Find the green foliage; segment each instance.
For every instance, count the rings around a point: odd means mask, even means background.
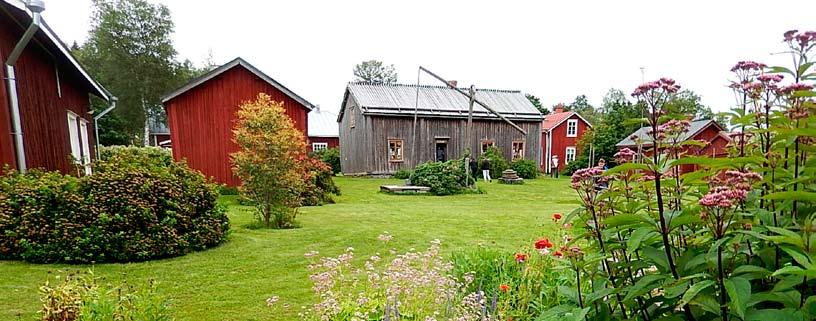
[[[337,174],[341,173],[340,152],[339,148],[330,148],[314,152],[312,154],[315,158],[319,159],[326,163],[330,165],[333,174]]]
[[[567,302],[559,293],[559,286],[571,285],[570,281],[571,277],[567,271],[556,269],[557,264],[552,257],[537,253],[534,249],[528,248],[521,252],[527,256],[523,262],[516,261],[515,257],[517,253],[480,247],[475,249],[457,251],[452,254],[451,259],[454,267],[452,272],[455,277],[467,285],[463,292],[472,292],[483,291],[488,300],[496,299],[496,311],[504,317],[512,317],[512,320],[533,320],[547,308],[556,306]],[[471,282],[464,282],[468,278]]]
[[[410,176],[411,184],[418,186],[425,186],[430,188],[430,193],[437,195],[448,195],[461,193],[469,186],[466,172],[466,168],[461,160],[451,160],[444,162],[429,162],[418,165]]]
[[[330,166],[319,159],[309,156],[305,163],[305,169],[307,174],[306,185],[301,196],[303,206],[318,206],[320,205],[334,203],[332,195],[340,195],[340,191],[333,181],[333,174]]]
[[[242,179],[241,195],[253,201],[259,221],[266,227],[277,228],[286,228],[293,227],[298,207],[302,204],[303,196],[311,182],[311,176],[307,171],[307,162],[310,158],[305,153],[306,148],[304,135],[295,128],[293,122],[286,114],[282,103],[272,101],[268,95],[260,93],[256,101],[246,102],[241,105],[238,114],[234,140],[241,150],[231,155],[234,172]]]
[[[142,0],[95,0],[90,31],[87,42],[74,48],[73,52],[90,74],[119,98],[116,109],[100,121],[100,140],[103,145],[141,143],[144,139],[144,127],[148,116],[158,116],[163,114],[160,96],[185,83],[200,73],[189,61],[176,61],[177,53],[172,42],[174,27],[170,12],[166,6]],[[93,108],[98,111],[106,108],[108,104],[96,99]]]
[[[511,168],[516,171],[518,175],[522,178],[527,179],[536,179],[539,173],[539,168],[537,162],[533,160],[519,159],[511,163]]]
[[[216,203],[217,187],[207,182],[201,174],[190,169],[184,163],[166,162],[166,158],[156,156],[153,149],[144,149],[144,154],[138,154],[139,148],[118,148],[104,151],[108,158],[93,163],[94,174],[79,179],[53,172],[31,171],[25,174],[10,172],[0,178],[0,235],[6,236],[0,240],[0,257],[35,262],[67,262],[78,263],[101,262],[130,262],[183,255],[189,252],[216,246],[225,240],[230,225],[223,208]]]
[[[364,61],[354,67],[354,71],[355,81],[377,84],[391,84],[396,83],[398,77],[394,65],[384,65],[383,62],[375,60],[367,60],[369,61]]]
[[[481,169],[481,163],[482,159],[487,158],[490,163],[490,171],[491,177],[496,178],[501,177],[502,172],[510,167],[509,163],[502,152],[498,147],[494,146],[490,146],[479,158],[479,166]]]
[[[787,48],[792,54],[793,68],[767,67],[756,62],[742,61],[731,69],[736,73],[732,88],[739,102],[728,118],[746,134],[737,134],[725,150],[726,158],[686,155],[688,145],[676,139],[689,130],[688,118],[706,116],[707,110],[690,91],[679,91],[673,80],[661,79],[639,87],[634,94],[646,110],[654,110],[645,120],[652,129],[649,139],[656,142],[651,154],[639,163],[631,163],[633,151],[622,152],[619,161],[624,163],[604,173],[599,169],[582,169],[573,174],[572,185],[580,197],[582,206],[567,217],[568,222],[582,228],[580,236],[564,244],[565,252],[562,267],[572,269],[576,282],[564,295],[572,299],[569,307],[553,307],[539,317],[548,320],[581,315],[591,320],[649,319],[654,320],[816,320],[816,293],[812,290],[816,273],[816,195],[815,161],[812,153],[816,132],[810,129],[816,118],[810,110],[816,106],[811,58],[814,40],[810,34],[791,31],[785,34]],[[781,75],[796,84],[783,85]],[[697,171],[682,172],[692,164]]]
[[[58,275],[54,277],[53,284],[49,279],[40,289],[42,307],[39,313],[42,320],[51,321],[106,321],[110,320],[133,321],[170,321],[175,319],[171,310],[169,301],[159,293],[155,282],[151,281],[145,286],[135,286],[124,283],[114,286],[96,277],[91,273],[69,273],[65,275]]]
[[[394,178],[399,179],[409,179],[412,174],[413,174],[413,169],[403,168],[395,172],[395,174],[393,176]]]
[[[539,111],[542,115],[547,115],[551,112],[550,111],[549,109],[543,106],[539,98],[531,94],[525,94],[525,96]]]

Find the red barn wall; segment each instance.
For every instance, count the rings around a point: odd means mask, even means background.
[[[558,165],[559,171],[564,169],[566,165],[566,147],[576,147],[576,159],[581,152],[578,146],[578,141],[583,135],[589,127],[577,114],[575,114],[551,130],[552,140],[552,146],[551,155],[557,155],[559,161]],[[578,128],[576,137],[567,137],[567,124],[569,119],[578,119]],[[542,158],[546,157],[547,145],[547,136],[546,132],[542,137]],[[546,168],[546,163],[542,163],[542,168]],[[546,162],[550,160],[543,160]]]
[[[256,100],[258,93],[266,93],[275,101],[282,101],[287,114],[294,122],[296,128],[305,134],[307,126],[307,108],[240,65],[236,66],[165,103],[171,136],[173,155],[176,160],[186,159],[189,166],[202,172],[205,176],[212,177],[219,183],[234,186],[240,185],[240,180],[233,174],[230,154],[239,151],[238,145],[233,142],[233,131],[239,106],[242,102]]]
[[[67,112],[71,111],[89,122],[88,127],[89,147],[93,149],[94,144],[92,118],[88,113],[90,109],[88,89],[82,83],[70,65],[59,66],[50,54],[39,45],[35,38],[29,43],[16,63],[16,76],[27,167],[51,170],[58,170],[64,173],[74,173],[76,168],[69,158],[71,154],[70,138],[68,134]],[[5,80],[1,94],[0,130],[4,133],[0,139],[0,151],[2,151],[2,163],[14,166],[14,149],[11,131],[9,106]],[[4,14],[0,20],[0,55],[3,63],[25,30],[19,25]],[[58,90],[56,67],[59,71],[61,98]],[[1,68],[0,75],[5,78],[5,68]],[[90,155],[94,155],[94,151],[90,150]]]
[[[335,148],[339,147],[339,137],[309,137],[310,149],[311,147],[311,143],[327,143],[328,148]]]

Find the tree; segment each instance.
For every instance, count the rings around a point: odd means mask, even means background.
[[[384,65],[381,61],[373,60],[368,60],[356,65],[354,69],[354,76],[356,77],[356,81],[378,84],[392,84],[397,82],[397,74],[394,65]]]
[[[75,46],[74,53],[92,75],[119,99],[117,106],[113,113],[100,121],[100,139],[103,144],[125,144],[144,141],[146,122],[150,115],[162,117],[160,96],[189,80],[199,73],[189,61],[178,62],[171,38],[174,27],[169,11],[166,6],[159,4],[154,5],[144,0],[94,0],[92,25],[87,42],[80,46]],[[97,100],[93,105],[96,110],[103,109],[108,106]]]
[[[565,111],[573,111],[578,113],[588,121],[594,125],[599,119],[600,115],[595,109],[588,101],[586,95],[578,95],[574,101],[565,107]]]
[[[550,110],[543,106],[541,103],[539,98],[531,94],[525,94],[525,96],[543,115],[548,115],[550,112]]]
[[[294,127],[294,123],[286,114],[282,102],[273,102],[267,94],[260,93],[256,101],[243,103],[237,114],[237,123],[234,132],[234,140],[241,149],[231,155],[235,175],[241,178],[243,184],[240,188],[242,195],[254,201],[258,218],[266,227],[281,228],[288,228],[292,226],[302,200],[301,196],[305,189],[306,174],[306,145],[304,135]]]
[[[714,114],[711,109],[703,104],[699,95],[690,90],[686,89],[678,92],[667,102],[665,107],[668,114],[677,117],[686,117],[690,115],[695,119],[714,119]]]

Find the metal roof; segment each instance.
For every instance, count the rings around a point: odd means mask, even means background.
[[[73,56],[68,48],[59,38],[56,34],[45,21],[43,17],[41,21],[41,26],[37,32],[36,37],[48,51],[64,60],[74,67],[75,71],[84,79],[92,90],[93,94],[107,101],[110,100],[109,92],[92,78]],[[16,12],[6,11],[10,14],[14,14],[15,18],[26,20],[19,22],[26,25],[22,27],[26,29],[33,19],[32,14],[26,7],[24,1],[14,0],[0,0],[0,3],[8,4],[7,8],[11,8]],[[18,40],[14,39],[15,43]]]
[[[320,108],[316,108],[308,113],[308,137],[339,137],[339,126],[337,122],[337,114],[331,112],[320,110]]]
[[[691,121],[689,130],[680,137],[682,142],[691,139],[710,125],[717,126],[722,132],[723,128],[718,123],[713,120],[707,119],[700,120]],[[640,128],[632,134],[626,137],[615,146],[620,147],[635,146],[637,145],[631,137],[634,136],[638,137],[644,145],[650,145],[652,141],[650,135],[648,134],[651,129],[648,125]]]
[[[395,84],[350,83],[347,88],[347,94],[351,95],[360,107],[363,113],[369,115],[381,115],[410,116],[414,114],[416,109],[417,114],[424,117],[468,117],[469,99],[456,91],[445,86],[438,86]],[[537,121],[542,120],[542,115],[520,91],[484,89],[477,89],[475,97],[509,119]],[[491,118],[498,119],[498,117],[476,103],[473,110],[473,118]],[[417,87],[419,91],[419,102],[417,105]],[[345,99],[341,111],[341,117],[345,107]]]
[[[592,124],[576,112],[570,111],[564,112],[556,113],[545,115],[542,125],[542,131],[547,132],[563,123],[568,119],[575,115],[585,123],[588,127],[592,128]]]
[[[240,65],[285,94],[300,103],[309,110],[313,109],[314,105],[290,90],[275,80],[241,58],[239,57],[197,78],[178,89],[166,95],[162,99],[162,104],[204,83],[228,70]]]

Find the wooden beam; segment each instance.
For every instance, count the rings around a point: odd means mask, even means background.
[[[502,115],[484,103],[475,98],[475,94],[471,95],[464,91],[454,86],[447,81],[443,78],[435,74],[424,67],[420,66],[419,69],[425,72],[440,81],[446,84],[448,87],[473,100],[473,101],[497,116],[520,132],[526,136],[527,132],[513,122]]]

